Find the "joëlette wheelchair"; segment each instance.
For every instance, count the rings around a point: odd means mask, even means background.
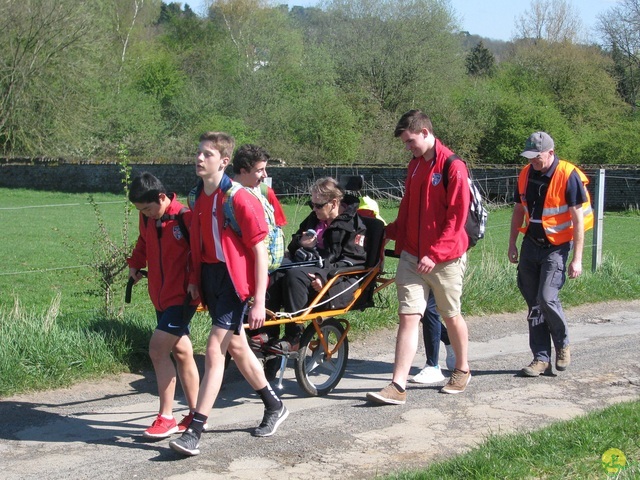
[[[364,266],[338,268],[330,272],[328,281],[303,311],[289,313],[267,311],[267,320],[264,326],[279,325],[289,323],[308,324],[302,334],[299,349],[294,352],[278,354],[265,353],[265,360],[275,357],[281,358],[276,387],[281,389],[286,366],[289,359],[294,360],[295,379],[303,391],[312,396],[326,395],[334,389],[341,379],[345,371],[348,359],[349,347],[347,335],[350,329],[350,321],[339,317],[353,310],[363,310],[374,305],[375,294],[395,281],[393,277],[387,279],[383,271],[384,259],[384,222],[376,218],[361,216],[367,228],[365,239],[366,261]],[[329,290],[339,279],[347,276],[354,277],[358,280],[344,290],[343,294],[354,296],[345,308],[322,310],[323,305],[330,303],[326,297]],[[349,177],[346,190],[360,190],[353,185],[362,177]]]

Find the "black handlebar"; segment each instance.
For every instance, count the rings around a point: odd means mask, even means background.
[[[131,301],[132,289],[135,282],[135,280],[133,277],[129,277],[126,288],[125,295],[125,303],[131,303]],[[143,270],[138,270],[137,274],[138,273],[139,273],[145,277],[147,276],[147,271]]]

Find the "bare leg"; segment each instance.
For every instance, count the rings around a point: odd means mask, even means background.
[[[206,349],[204,374],[199,391],[196,412],[206,416],[208,416],[219,393],[223,378],[226,352],[229,344],[233,336],[233,331],[222,329],[213,325],[210,333]]]
[[[469,371],[468,358],[468,330],[466,322],[460,314],[456,315],[456,316],[444,319],[447,328],[450,341],[456,356],[456,361],[455,368],[464,371]]]
[[[177,365],[178,375],[180,379],[187,403],[190,411],[194,411],[196,406],[198,396],[199,384],[199,375],[193,353],[193,347],[189,336],[183,335],[174,346],[172,351]]]
[[[229,345],[228,349],[235,362],[238,369],[254,390],[260,390],[268,385],[262,365],[249,346],[247,340],[246,336],[243,331],[241,334],[233,337]]]
[[[159,413],[170,418],[172,414],[176,382],[176,370],[170,355],[173,347],[178,342],[179,338],[161,330],[156,329],[152,335],[149,346],[149,354],[153,364],[155,372],[158,390],[160,404]]]
[[[406,381],[416,353],[418,345],[420,314],[399,314],[399,324],[396,342],[394,368],[392,381],[406,389]]]

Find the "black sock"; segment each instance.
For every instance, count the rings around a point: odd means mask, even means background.
[[[404,393],[405,391],[405,389],[403,388],[395,382],[392,382],[392,385],[399,391],[397,392]]]
[[[192,420],[188,428],[192,430],[200,437],[203,431],[206,422],[208,417],[202,414],[195,412]]]
[[[269,384],[267,384],[264,388],[256,391],[261,398],[267,410],[272,411],[278,410],[282,407],[282,403]]]

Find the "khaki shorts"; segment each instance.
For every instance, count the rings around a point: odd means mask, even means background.
[[[403,251],[401,254],[396,275],[397,292],[399,303],[398,314],[415,314],[424,315],[430,290],[433,290],[438,312],[444,318],[451,318],[461,313],[461,298],[464,274],[466,267],[466,253],[460,258],[437,264],[432,271],[427,274],[417,274],[417,267],[418,258]]]

